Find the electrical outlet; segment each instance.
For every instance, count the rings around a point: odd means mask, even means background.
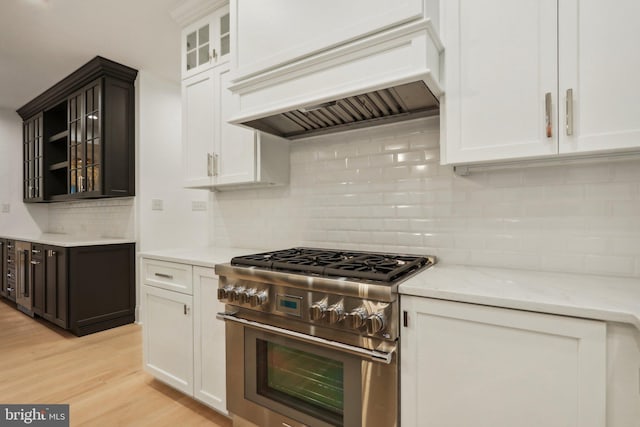
[[[206,211],[207,209],[207,205],[206,201],[192,201],[192,211]]]
[[[2,213],[9,213],[10,211],[10,205],[9,203],[5,203],[3,204],[2,205]]]
[[[163,209],[163,200],[161,199],[152,199],[151,204],[152,204],[151,209],[157,211],[162,211]]]

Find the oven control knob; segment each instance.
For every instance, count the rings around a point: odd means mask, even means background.
[[[349,328],[354,329],[358,329],[365,325],[367,317],[367,311],[362,307],[354,310],[347,314],[346,319],[347,324]]]
[[[249,304],[251,296],[255,294],[257,290],[253,288],[248,288],[241,292],[240,295],[240,301],[238,301],[242,304]]]
[[[383,330],[385,326],[385,318],[383,313],[375,313],[368,317],[366,321],[367,333],[370,334],[375,334]]]
[[[344,312],[342,304],[338,303],[331,306],[327,309],[330,324],[334,324],[340,322],[344,317]]]
[[[230,296],[231,291],[233,290],[233,286],[227,285],[227,286],[220,288],[218,288],[217,295],[218,295],[218,299],[221,300],[228,299]]]
[[[322,301],[320,301],[311,305],[309,309],[309,313],[311,320],[315,321],[320,320],[324,317],[325,313],[327,310],[327,306],[326,302]]]
[[[266,304],[268,301],[268,294],[267,292],[263,290],[263,291],[253,293],[250,297],[249,301],[252,308],[253,307],[257,307]]]
[[[229,301],[236,302],[240,302],[242,293],[244,292],[245,288],[244,286],[240,286],[233,288],[229,293]]]

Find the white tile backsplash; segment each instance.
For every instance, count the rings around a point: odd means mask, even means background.
[[[291,146],[291,182],[288,187],[214,194],[211,242],[215,245],[278,248],[300,245],[430,254],[438,256],[440,262],[567,272],[575,272],[640,277],[640,159],[596,163],[485,171],[465,177],[455,176],[450,166],[439,165],[438,117],[381,127],[354,131],[293,142]]]
[[[79,237],[107,237],[129,239],[135,239],[135,217],[134,198],[119,198],[117,199],[106,199],[69,202],[50,204],[48,212],[48,232],[69,234]]]

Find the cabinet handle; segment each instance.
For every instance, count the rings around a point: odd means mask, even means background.
[[[207,153],[207,176],[213,176],[213,156],[211,153]]]
[[[552,121],[551,117],[552,111],[551,113],[552,105],[552,95],[549,91],[545,95],[545,119],[546,135],[547,139],[552,137]]]
[[[169,279],[173,279],[173,276],[168,274],[159,273],[155,273],[154,272],[155,276],[164,278]]]
[[[211,55],[214,60],[217,60],[217,56],[218,56],[215,48],[213,49],[212,50],[212,55]]]
[[[185,304],[183,304],[183,311],[184,315],[188,315],[190,310],[190,308]]]
[[[33,265],[38,265],[41,263],[38,261],[32,260],[29,262]]]
[[[213,176],[218,176],[218,164],[219,158],[217,153],[214,153],[213,156]]]
[[[573,89],[571,88],[566,90],[566,136],[573,136]]]
[[[56,256],[57,254],[57,252],[53,250],[48,250],[47,252],[47,256],[50,257]]]
[[[39,250],[33,249],[31,250],[32,254],[38,254],[42,252]]]

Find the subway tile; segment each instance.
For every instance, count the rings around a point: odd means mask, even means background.
[[[622,276],[630,276],[634,274],[635,270],[635,261],[634,257],[628,256],[609,256],[589,255],[585,257],[585,271],[589,273]]]

